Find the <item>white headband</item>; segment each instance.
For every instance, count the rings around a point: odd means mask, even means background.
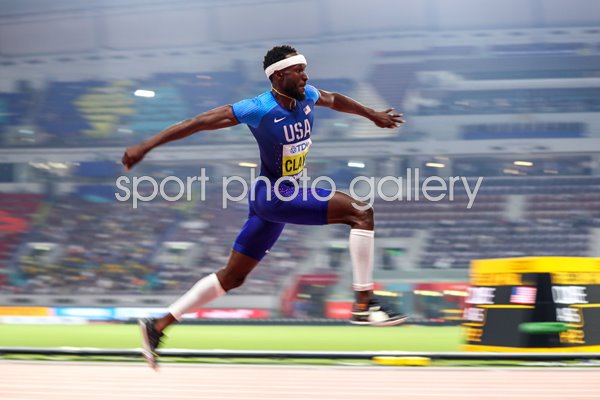
[[[304,56],[300,54],[298,54],[291,57],[286,58],[272,64],[265,69],[265,73],[268,78],[275,72],[297,64],[308,64]]]

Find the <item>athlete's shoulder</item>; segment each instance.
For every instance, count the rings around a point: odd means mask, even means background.
[[[232,105],[232,109],[236,118],[237,118],[240,123],[244,123],[253,127],[258,127],[262,118],[274,108],[278,105],[271,93],[267,91],[253,98],[245,99],[235,103]]]
[[[318,89],[311,85],[307,84],[305,87],[305,92],[306,98],[314,102],[315,103],[317,102],[320,96],[320,91],[319,93]]]

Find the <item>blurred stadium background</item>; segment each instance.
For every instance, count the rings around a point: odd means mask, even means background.
[[[472,259],[530,256],[600,256],[600,9],[594,0],[468,0],[276,1],[266,0],[186,1],[123,0],[119,1],[0,1],[0,5],[0,316],[6,323],[18,316],[95,320],[125,320],[160,311],[201,277],[222,266],[247,212],[246,201],[221,208],[221,177],[237,175],[249,178],[249,166],[258,163],[258,151],[246,126],[199,134],[155,151],[134,172],[125,174],[119,162],[124,149],[172,124],[213,107],[249,97],[269,89],[262,70],[263,54],[275,44],[290,43],[308,57],[310,83],[320,88],[344,93],[374,108],[396,107],[408,121],[399,131],[379,130],[359,118],[318,109],[308,169],[311,176],[330,175],[343,190],[356,175],[405,177],[407,169],[420,168],[421,181],[429,176],[484,178],[473,208],[467,209],[465,192],[456,193],[455,201],[375,201],[377,242],[375,276],[379,290],[420,323],[459,324],[468,284],[468,266]],[[346,319],[349,311],[351,271],[345,226],[312,228],[289,225],[274,249],[243,286],[189,318],[245,318]],[[132,208],[131,203],[114,200],[118,176],[195,177],[203,167],[211,178],[201,202],[196,192],[192,201],[169,202],[158,199]],[[136,90],[153,91],[153,97],[134,96]]]

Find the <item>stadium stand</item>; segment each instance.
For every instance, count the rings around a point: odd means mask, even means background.
[[[370,68],[366,82],[384,102],[405,110],[414,117],[469,115],[506,115],[562,113],[592,113],[600,111],[600,90],[594,80],[598,77],[596,50],[592,49],[587,53],[581,53],[581,43],[530,43],[521,45],[457,46],[435,46],[417,55],[408,56],[401,51],[379,52],[377,59]],[[147,136],[179,121],[221,104],[227,104],[267,89],[265,82],[250,79],[237,67],[222,71],[205,71],[197,73],[156,73],[136,80],[114,80],[50,81],[36,90],[23,83],[10,93],[0,93],[1,142],[6,146],[39,146],[66,147],[123,145]],[[545,129],[526,129],[526,133],[513,131],[494,134],[496,125],[484,126],[461,121],[463,139],[488,139],[584,137],[589,129],[586,125],[566,130],[550,126]],[[348,77],[315,79],[310,82],[319,87],[352,95],[359,85],[354,79]],[[191,144],[250,141],[249,135],[199,135],[189,139]],[[35,140],[24,134],[13,134],[24,125],[37,132]],[[334,119],[337,115],[330,110],[319,109],[320,120]],[[154,97],[138,97],[133,94],[138,89],[155,91]],[[511,62],[505,61],[503,52],[522,54]],[[559,124],[577,124],[582,122],[566,120]],[[483,128],[473,132],[473,124]],[[528,53],[533,48],[541,51]]]
[[[453,269],[465,271],[471,259],[534,255],[588,256],[595,228],[600,227],[600,178],[592,176],[595,153],[573,156],[561,163],[538,147],[548,139],[582,140],[599,135],[592,119],[600,111],[599,64],[600,47],[596,39],[538,43],[534,34],[522,43],[496,43],[491,39],[478,38],[450,40],[424,40],[420,48],[402,49],[402,44],[374,52],[361,75],[311,79],[311,85],[348,94],[373,92],[378,99],[414,117],[395,140],[416,141],[435,139],[431,131],[419,132],[421,119],[442,119],[441,140],[457,140],[466,148],[479,141],[524,139],[531,142],[542,158],[529,170],[546,177],[520,176],[522,171],[505,160],[510,168],[482,153],[451,160],[453,175],[486,177],[472,209],[466,209],[467,197],[456,194],[454,201],[375,201],[377,237],[394,241],[422,240],[413,269]],[[211,197],[201,203],[152,201],[134,209],[105,195],[77,189],[74,195],[64,196],[3,193],[0,202],[0,288],[13,293],[179,293],[200,277],[223,265],[247,212],[245,202],[222,209],[219,198]],[[125,80],[103,78],[73,81],[48,80],[34,90],[22,84],[11,93],[0,93],[0,141],[4,147],[51,147],[67,150],[74,146],[92,150],[104,146],[120,147],[132,144],[180,120],[216,106],[248,97],[268,89],[268,82],[246,74],[242,66],[211,68],[197,72],[147,72],[142,76]],[[289,226],[268,257],[233,294],[278,294],[284,282],[313,261],[315,233],[305,227]],[[62,180],[78,186],[117,174],[117,164],[112,161],[81,161]],[[234,127],[225,135],[196,135],[185,140],[188,145],[254,142],[244,127]],[[319,139],[335,139],[335,112],[319,108]],[[322,158],[321,173],[344,183],[354,176],[326,169],[327,163]],[[338,227],[318,245],[325,247],[334,239],[347,239],[347,227]],[[14,131],[30,125],[41,140],[20,140]],[[331,272],[332,267],[316,262],[310,271]],[[136,89],[154,90],[154,97],[134,96]],[[339,129],[349,138],[356,134],[351,123]],[[146,166],[150,175],[163,173],[162,166]],[[550,114],[567,114],[563,120],[545,119]],[[369,155],[375,163],[390,155]],[[445,129],[456,127],[456,136],[446,135]],[[396,155],[413,161],[419,155]],[[494,156],[505,156],[500,148]],[[590,113],[590,119],[579,118]]]
[[[233,240],[247,212],[245,203],[233,203],[226,209],[221,208],[221,200],[216,190],[203,201],[197,203],[154,201],[141,204],[137,209],[132,209],[131,204],[106,200],[101,196],[71,196],[48,199],[28,194],[4,194],[0,206],[4,220],[0,252],[3,290],[14,293],[46,294],[51,293],[122,293],[135,294],[176,292],[186,288],[190,281],[215,270],[225,263]],[[385,202],[381,200],[375,202],[377,234],[380,238],[411,238],[424,231],[426,242],[414,268],[465,269],[472,259],[533,255],[540,256],[586,256],[589,252],[592,228],[600,228],[600,178],[583,176],[558,178],[538,177],[488,178],[482,187],[471,209],[466,209],[467,197],[456,194],[454,201]],[[249,278],[250,284],[235,290],[234,294],[276,294],[286,280],[303,268],[302,261],[310,259],[307,255],[318,250],[309,246],[310,228],[288,225],[285,233],[261,266]],[[334,238],[347,236],[347,229],[332,230]],[[13,218],[12,230],[8,232],[9,218]]]
[[[510,178],[488,179],[476,201],[491,204],[500,199],[516,198],[523,201],[523,211],[517,218],[510,218],[510,210],[506,204],[497,204],[502,206],[495,215],[490,214],[480,219],[469,213],[468,218],[450,218],[439,221],[432,226],[425,252],[420,261],[421,267],[428,268],[437,266],[467,268],[471,259],[477,259],[528,256],[588,256],[590,247],[591,228],[600,226],[600,212],[597,204],[600,185],[598,178],[588,177],[552,179],[544,178]]]
[[[20,232],[5,235],[0,245],[0,262],[12,274],[4,278],[5,290],[15,293],[49,294],[66,293],[94,294],[119,293],[133,294],[178,292],[188,287],[190,281],[222,267],[226,261],[233,241],[246,216],[247,210],[245,203],[235,203],[226,209],[220,207],[221,198],[216,196],[191,206],[184,202],[176,203],[158,200],[144,203],[133,209],[130,203],[120,202],[101,196],[63,196],[53,199],[42,200],[40,213],[31,227],[24,222],[33,217],[41,199],[37,196],[14,194],[3,198],[0,209],[10,211],[10,216],[23,222]],[[302,245],[306,231],[296,227],[288,227],[285,236],[272,251],[267,261],[248,279],[253,283],[236,290],[233,294],[276,294],[280,283],[290,274],[297,270],[302,255],[309,251]],[[196,248],[196,251],[174,254],[181,244]]]

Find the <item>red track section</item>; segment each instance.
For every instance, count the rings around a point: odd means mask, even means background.
[[[75,400],[109,399],[114,400],[188,399],[233,400],[315,400],[462,399],[526,400],[570,399],[600,399],[600,368],[450,368],[345,367],[214,365],[164,365],[158,373],[141,364],[0,362],[0,399]]]

